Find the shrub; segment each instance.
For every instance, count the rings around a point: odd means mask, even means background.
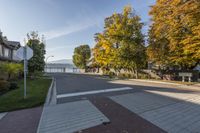
[[[125,73],[119,73],[118,76],[118,78],[123,79],[127,78]]]
[[[34,78],[35,77],[42,77],[44,74],[44,72],[36,71],[33,73]]]
[[[103,75],[108,76],[109,75],[109,71],[103,71]]]
[[[116,74],[115,73],[110,71],[108,74],[109,76],[109,78],[114,78]]]
[[[21,72],[23,71],[23,65],[18,63],[3,63],[1,66],[1,70],[8,74],[8,79],[9,81],[12,77],[16,78],[16,74],[17,75]]]
[[[8,81],[4,80],[0,80],[0,92],[4,92],[8,90],[10,86],[10,83]]]
[[[148,79],[148,74],[140,73],[139,74],[139,78],[142,79]]]
[[[11,82],[10,85],[9,89],[12,90],[17,89],[18,88],[18,84],[15,82]]]

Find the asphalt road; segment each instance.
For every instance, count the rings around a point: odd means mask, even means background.
[[[177,86],[161,84],[149,83],[140,82],[124,80],[112,80],[108,78],[102,76],[92,75],[79,74],[65,73],[58,73],[56,74],[51,74],[56,80],[57,95],[73,93],[91,91],[99,90],[116,88],[129,87],[134,88],[131,90],[126,90],[114,92],[101,93],[97,94],[79,96],[66,98],[61,98],[57,99],[57,104],[62,103],[80,100],[85,99],[110,96],[123,94],[130,93],[149,91],[155,91],[153,90],[164,92],[189,93],[190,91],[191,90],[177,89],[173,89]]]
[[[57,94],[70,93],[78,92],[89,91],[98,90],[114,88],[124,87],[124,85],[118,84],[113,84],[108,82],[112,80],[109,80],[109,79],[102,76],[89,75],[79,74],[55,74],[54,77],[56,78],[57,86]]]
[[[59,73],[61,74],[54,74],[50,76],[53,76],[56,80],[57,95],[63,94],[76,93],[80,92],[93,91],[107,89],[119,88],[126,87],[136,88],[135,86],[129,85],[111,83],[112,81],[112,80],[106,77],[94,75],[76,74],[66,73],[68,74],[63,74]],[[138,89],[134,89],[130,90],[126,90],[114,92],[101,93],[97,94],[88,95],[78,96],[67,98],[61,98],[57,99],[57,103],[62,103],[86,99],[97,97],[101,97],[117,95],[121,94],[135,92],[140,90]]]
[[[138,85],[125,84],[118,82],[120,83],[115,83],[112,81],[116,81],[102,76],[89,75],[81,74],[72,74],[68,73],[63,74],[59,73],[61,74],[55,74],[51,75],[56,79],[57,97],[59,95],[73,93],[77,93],[89,91],[94,91],[108,89],[128,87],[134,88],[130,90],[125,90],[114,92],[110,92],[94,94],[85,95],[65,98],[57,98],[57,104],[61,104],[64,103],[77,101],[86,99],[90,101],[95,106],[110,120],[110,123],[104,125],[104,124],[98,126],[92,127],[82,131],[80,132],[87,133],[103,133],[101,132],[110,133],[131,133],[135,132],[146,133],[165,133],[165,131],[164,131],[155,125],[144,119],[132,112],[111,100],[108,97],[117,95],[134,93],[143,91],[143,89],[148,89],[152,87],[146,87]]]
[[[174,133],[177,132],[194,132],[199,131],[200,119],[199,115],[200,109],[199,103],[200,99],[200,91],[187,88],[181,88],[180,85],[164,84],[156,83],[142,82],[134,80],[112,80],[108,78],[101,76],[90,75],[80,74],[72,74],[66,73],[64,74],[55,74],[51,75],[56,79],[57,97],[57,104],[83,100],[88,100],[106,116],[110,121],[110,123],[105,125],[104,124],[86,129],[80,132],[87,133],[99,133],[103,132],[108,133],[131,133],[135,132],[146,133],[164,133],[165,131]],[[130,90],[125,90],[99,93],[97,94],[90,94],[78,96],[73,96],[67,97],[70,95],[76,93],[88,92],[108,89],[119,88],[123,88],[128,87],[133,88]],[[186,115],[188,117],[181,117]]]

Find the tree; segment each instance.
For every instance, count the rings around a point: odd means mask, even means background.
[[[73,62],[78,68],[82,69],[86,69],[87,63],[90,58],[91,54],[91,51],[89,45],[79,45],[81,46],[77,47],[74,49]]]
[[[200,57],[200,23],[199,25],[200,19],[200,11],[199,13],[200,5],[200,1],[198,0],[157,0],[156,4],[151,8],[150,14],[152,17],[153,24],[152,25],[149,33],[150,35],[149,47],[147,53],[149,56],[150,60],[154,60],[156,62],[161,62],[161,64],[166,65],[178,66],[183,69],[187,69],[191,68],[195,66],[199,63]],[[157,51],[159,52],[152,52]]]
[[[27,45],[32,49],[34,54],[33,53],[33,57],[28,61],[28,69],[30,73],[38,72],[42,72],[44,70],[45,64],[45,60],[44,62],[45,56],[46,51],[45,50],[44,38],[43,36],[41,40],[38,34],[38,32],[32,31],[32,32],[27,34],[27,38],[28,40]]]
[[[126,6],[123,11],[122,13],[115,13],[111,16],[105,19],[105,24],[104,31],[105,32],[96,34],[95,38],[96,42],[96,44],[93,51],[94,51],[94,56],[96,60],[102,67],[106,67],[116,69],[114,70],[119,71],[122,69],[130,71],[137,72],[145,63],[145,54],[144,37],[141,31],[142,29],[143,23],[140,22],[140,17],[135,14],[133,10],[130,6]]]

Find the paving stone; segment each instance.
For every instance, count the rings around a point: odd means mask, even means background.
[[[170,133],[200,133],[200,96],[199,94],[191,93],[187,94],[185,93],[159,92],[155,91],[151,91],[151,93],[144,92],[122,95],[111,97],[111,99],[137,114],[166,131]]]
[[[38,133],[72,133],[76,131],[83,130],[83,129],[99,125],[103,123],[104,122],[109,122],[108,118],[101,113],[94,105],[87,100],[84,100],[82,101],[73,102],[69,103],[61,104],[50,106],[44,107],[43,113],[41,119],[40,124],[38,129]]]
[[[159,96],[150,94],[148,93],[138,92],[140,93],[135,93],[122,95],[110,97],[110,98],[123,106],[136,113],[140,113],[139,114],[147,111],[162,107],[168,105],[176,103],[172,100],[167,98],[163,98]]]

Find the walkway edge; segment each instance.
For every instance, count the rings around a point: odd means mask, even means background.
[[[52,81],[48,91],[45,103],[43,107],[39,122],[37,129],[37,132],[35,133],[39,133],[39,128],[41,125],[42,118],[41,120],[42,116],[43,118],[44,112],[44,108],[46,108],[48,106],[57,104],[56,91],[56,79],[54,78],[52,78]]]
[[[200,88],[192,85],[185,85],[177,83],[166,82],[160,81],[147,80],[137,79],[129,79],[129,81],[133,81],[144,82],[155,83],[169,85],[175,85],[181,88],[187,88],[194,89],[198,89]]]
[[[0,120],[7,115],[7,112],[2,112],[4,113],[0,113]]]
[[[51,104],[56,104],[56,81],[53,77],[52,80],[52,81],[47,94],[44,106],[53,105]]]

